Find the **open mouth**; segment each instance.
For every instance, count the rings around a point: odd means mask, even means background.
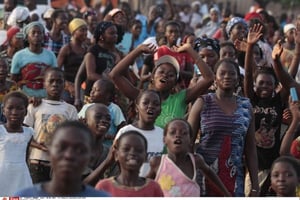
[[[161,79],[160,80],[161,83],[166,83],[167,81],[167,79],[165,78]]]
[[[147,110],[147,114],[152,116],[153,114],[154,116],[154,112],[151,110]]]
[[[178,139],[174,141],[174,144],[178,145],[182,144],[182,140]]]

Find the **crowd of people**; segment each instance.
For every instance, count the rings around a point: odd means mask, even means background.
[[[133,10],[126,1],[104,7],[91,5],[84,9],[50,8],[40,15],[36,10],[36,0],[25,0],[23,6],[18,6],[14,0],[4,0],[4,24],[7,38],[0,48],[0,189],[0,196],[22,196],[27,197],[48,196],[113,197],[223,197],[267,196],[295,197],[300,195],[300,131],[299,127],[300,113],[299,100],[290,97],[290,89],[294,88],[300,95],[300,17],[292,19],[288,18],[278,23],[270,13],[259,7],[254,7],[244,15],[231,12],[229,8],[220,9],[213,1],[194,1],[191,5],[175,4],[170,0],[165,0],[162,4],[150,6],[148,16]]]

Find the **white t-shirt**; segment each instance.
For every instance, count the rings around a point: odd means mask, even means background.
[[[78,120],[77,114],[77,110],[74,106],[63,101],[57,101],[42,99],[42,103],[39,106],[35,107],[31,104],[28,106],[27,110],[28,112],[24,120],[24,124],[25,124],[33,128],[35,132],[34,138],[37,142],[42,143],[48,145],[52,139],[52,134],[53,130],[57,127],[57,125],[67,120]],[[32,148],[30,155],[30,159],[42,160],[49,161],[48,153],[36,148]]]
[[[129,124],[120,129],[117,134],[115,138],[115,140],[117,139],[125,132],[132,130],[140,132],[146,139],[148,144],[147,153],[147,161],[142,164],[140,171],[140,176],[145,177],[148,173],[150,169],[149,161],[152,156],[158,156],[162,155],[164,149],[163,136],[163,129],[157,126],[155,126],[153,130],[143,130],[136,127],[130,124]]]

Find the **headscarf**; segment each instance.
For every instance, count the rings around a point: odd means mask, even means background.
[[[226,32],[228,36],[229,36],[232,29],[236,24],[241,23],[245,26],[246,30],[248,26],[246,22],[243,18],[238,17],[234,17],[232,18],[228,21],[228,22],[226,26]]]
[[[194,42],[194,49],[198,52],[202,50],[200,49],[206,48],[212,50],[214,50],[219,56],[220,46],[218,40],[205,37],[201,37],[203,38],[196,38]]]
[[[26,7],[19,6],[21,7],[16,7],[9,16],[7,22],[8,25],[11,26],[17,26],[18,24],[19,23],[24,21],[30,17],[30,12],[28,8]]]
[[[99,41],[99,37],[104,34],[107,29],[112,26],[115,26],[115,24],[109,21],[103,21],[99,23],[96,28],[94,34],[94,38],[97,43]]]
[[[16,34],[16,38],[23,38],[23,35],[20,28],[16,26],[13,26],[9,28],[6,33],[6,39],[3,43],[3,45],[7,45],[10,40],[12,40],[12,39]]]
[[[74,18],[69,24],[68,27],[71,34],[73,34],[74,30],[75,31],[82,26],[87,26],[87,23],[82,19],[78,18]]]
[[[39,27],[42,32],[44,33],[44,26],[40,23],[41,22],[36,21],[32,22],[28,24],[23,28],[23,32],[25,36],[25,38],[27,38],[29,31],[35,26]]]

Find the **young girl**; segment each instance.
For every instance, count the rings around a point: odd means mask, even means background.
[[[125,126],[119,130],[116,136],[115,141],[119,139],[120,136],[126,132],[131,131],[137,131],[141,133],[146,139],[148,143],[147,150],[147,158],[143,164],[140,169],[140,176],[145,177],[148,173],[150,169],[149,163],[149,159],[153,156],[161,155],[164,151],[163,136],[163,130],[159,127],[154,125],[155,121],[161,110],[161,103],[160,98],[158,93],[152,90],[145,90],[139,94],[136,100],[136,110],[138,114],[138,119],[133,123]],[[85,180],[85,182],[93,185],[102,177],[101,173],[113,163],[113,157],[111,153],[95,171],[89,176]]]
[[[164,193],[164,196],[173,197],[200,197],[200,188],[197,182],[196,183],[197,170],[201,170],[225,196],[231,196],[226,188],[218,177],[209,167],[204,161],[201,155],[197,154],[193,154],[189,152],[191,144],[192,130],[188,122],[182,119],[174,119],[167,124],[164,130],[164,142],[167,147],[168,153],[158,157],[153,157],[150,162],[151,170],[148,175],[149,178],[154,178],[160,185]]]
[[[278,197],[296,197],[296,189],[299,183],[300,179],[300,166],[299,161],[294,158],[290,156],[281,156],[274,161],[271,168],[271,189],[275,191],[275,192]]]
[[[103,190],[110,193],[114,197],[163,197],[163,193],[159,185],[154,181],[150,179],[141,177],[139,175],[140,168],[145,160],[147,155],[147,141],[145,137],[140,133],[136,131],[127,131],[121,135],[115,144],[115,160],[119,163],[120,167],[120,174],[117,176],[102,180],[98,182],[95,188]]]
[[[26,187],[32,186],[32,180],[26,162],[26,151],[32,137],[34,133],[32,128],[23,126],[22,125],[24,118],[27,112],[28,101],[27,97],[23,93],[17,92],[13,92],[6,94],[3,100],[3,113],[7,120],[5,124],[0,125],[0,189],[0,196],[12,196],[16,191]]]

